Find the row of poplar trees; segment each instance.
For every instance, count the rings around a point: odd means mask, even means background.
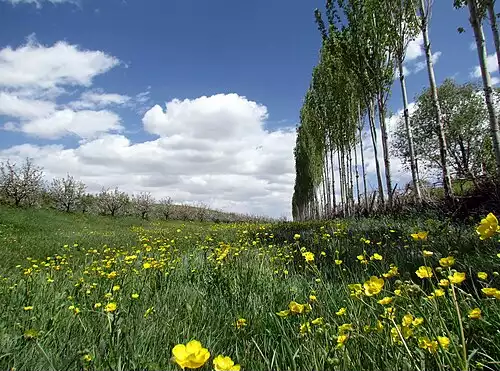
[[[412,190],[417,200],[421,200],[421,192],[417,175],[403,65],[409,42],[422,34],[429,83],[433,103],[442,170],[442,180],[445,197],[452,197],[452,188],[446,159],[447,145],[433,67],[431,47],[428,29],[432,7],[432,0],[327,0],[325,15],[316,8],[315,18],[323,40],[318,64],[313,70],[310,86],[305,96],[301,111],[295,150],[296,176],[292,205],[294,220],[302,220],[352,214],[356,208],[370,210],[375,206],[390,209],[393,205],[394,186],[391,177],[389,150],[389,136],[386,124],[388,98],[396,77],[402,93],[404,117],[412,177]],[[468,7],[470,24],[474,32],[484,88],[484,94],[489,116],[489,126],[498,171],[500,175],[499,125],[494,107],[491,78],[486,65],[487,54],[482,22],[488,17],[500,65],[500,45],[493,0],[448,0],[454,8]],[[362,135],[367,124],[371,136],[378,189],[370,196],[367,187],[366,170]],[[379,160],[379,141],[381,141],[383,164]]]

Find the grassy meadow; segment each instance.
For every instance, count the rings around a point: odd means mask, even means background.
[[[500,249],[494,220],[490,219],[485,225],[493,236],[481,241],[475,230],[479,220],[463,225],[444,220],[420,217],[366,219],[303,223],[249,224],[220,224],[185,222],[148,221],[132,218],[113,218],[61,213],[47,210],[20,210],[1,207],[0,215],[0,370],[180,370],[181,366],[203,370],[237,370],[237,366],[217,355],[227,356],[244,370],[487,370],[500,368]],[[186,348],[179,345],[198,340],[203,349],[193,342]]]

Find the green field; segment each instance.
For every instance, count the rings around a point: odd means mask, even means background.
[[[213,359],[219,355],[228,356],[244,370],[409,370],[498,369],[500,360],[500,280],[498,273],[500,260],[497,236],[482,241],[474,230],[477,224],[459,225],[448,221],[419,217],[347,220],[321,223],[232,224],[184,223],[66,214],[53,211],[0,208],[0,370],[173,370],[181,368],[171,359],[174,346],[198,339],[211,355],[201,370],[214,370]],[[417,232],[429,232],[425,240],[414,240],[410,235]],[[417,271],[433,275],[429,278],[418,278]],[[455,284],[443,282],[449,275],[455,279]]]

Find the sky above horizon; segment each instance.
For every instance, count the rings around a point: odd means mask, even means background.
[[[214,208],[244,213],[274,216],[290,216],[295,173],[293,153],[296,127],[303,98],[309,84],[313,66],[317,63],[321,39],[314,21],[313,10],[324,7],[325,0],[257,0],[249,2],[178,0],[0,0],[0,160],[20,161],[27,156],[44,168],[47,178],[64,176],[68,173],[85,182],[90,192],[115,186],[129,193],[147,191],[158,197],[169,196],[176,202],[202,202]],[[451,0],[434,2],[430,33],[437,82],[452,77],[459,82],[479,81],[477,57],[466,9],[455,10]],[[429,85],[420,37],[409,46],[406,65],[409,101]],[[389,127],[393,128],[402,107],[399,85],[397,80],[389,101]],[[498,68],[490,37],[489,24],[484,27],[488,43],[488,64],[494,83],[498,83]],[[403,187],[411,178],[396,158],[392,160],[393,183]],[[369,185],[376,189],[373,149],[367,136],[365,142]],[[457,27],[465,27],[466,33],[458,34]]]

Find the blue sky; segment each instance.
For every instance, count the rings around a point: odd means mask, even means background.
[[[0,54],[0,88],[4,93],[0,108],[0,157],[18,159],[27,155],[34,157],[46,170],[48,176],[63,176],[68,170],[88,183],[90,192],[105,187],[118,186],[130,192],[148,191],[157,196],[172,195],[180,202],[200,201],[223,209],[276,215],[288,214],[293,180],[293,131],[313,67],[317,60],[320,37],[314,22],[313,9],[324,7],[324,0],[257,0],[249,2],[182,0],[81,0],[77,2],[61,0],[0,0]],[[453,76],[460,82],[468,81],[477,63],[477,53],[469,47],[474,38],[467,19],[467,10],[454,10],[450,1],[435,1],[430,32],[433,51],[436,55],[435,71],[438,82]],[[409,100],[428,85],[426,70],[415,72],[423,57],[417,41],[413,46],[412,60],[407,63]],[[399,86],[395,85],[389,106],[393,113],[401,109]],[[18,76],[34,75],[28,83]],[[457,34],[458,26],[466,28],[466,34]],[[205,168],[200,165],[200,159],[210,162]],[[16,109],[5,107],[12,103],[15,96]],[[148,162],[148,152],[157,156]],[[408,175],[396,174],[403,182]],[[491,68],[497,67],[493,55]],[[138,161],[137,150],[144,156]],[[138,162],[129,166],[131,158]],[[32,113],[18,113],[24,109]]]

